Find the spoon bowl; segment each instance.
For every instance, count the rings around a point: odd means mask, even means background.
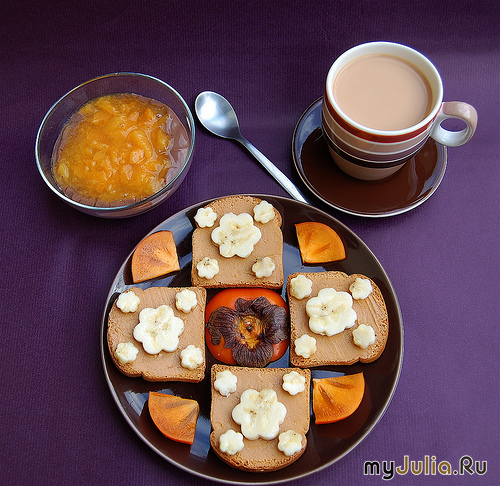
[[[294,199],[302,202],[309,203],[306,199],[295,185],[278,168],[241,134],[237,117],[235,111],[231,105],[224,97],[217,93],[210,91],[206,91],[199,94],[195,101],[195,111],[200,122],[204,127],[212,133],[220,137],[237,141],[243,145]]]
[[[195,103],[195,111],[200,121],[207,130],[220,137],[228,139],[235,139],[241,136],[238,120],[235,111],[228,101],[223,97],[214,92],[206,91],[197,96]]]

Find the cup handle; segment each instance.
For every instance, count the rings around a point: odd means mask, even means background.
[[[470,140],[474,133],[477,125],[477,113],[474,107],[466,103],[454,101],[452,102],[443,102],[440,110],[435,120],[432,131],[430,136],[438,142],[446,146],[453,147],[461,146]],[[445,129],[441,126],[442,122],[447,119],[456,119],[461,120],[467,124],[465,128],[459,131],[450,131]]]

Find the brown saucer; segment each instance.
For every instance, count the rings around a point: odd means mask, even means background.
[[[413,157],[395,174],[380,181],[364,181],[353,178],[340,170],[331,157],[321,129],[321,112],[322,98],[319,98],[307,109],[298,121],[292,140],[292,149],[295,166],[304,183],[318,198],[335,209],[354,215],[368,217],[385,217],[404,213],[423,203],[435,192],[442,180],[446,169],[447,159],[446,147],[429,138],[420,152]]]

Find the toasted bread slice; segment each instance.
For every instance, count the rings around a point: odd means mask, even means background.
[[[206,291],[202,288],[187,288],[195,292],[197,302],[195,307],[187,313],[176,308],[176,295],[184,288],[151,287],[145,290],[138,287],[132,287],[125,292],[132,292],[140,298],[138,309],[134,312],[123,312],[117,305],[117,299],[109,312],[107,337],[110,354],[115,364],[121,372],[130,377],[142,377],[149,381],[173,381],[200,382],[205,376],[204,318],[206,299]],[[139,322],[139,313],[146,308],[156,308],[164,304],[172,308],[174,315],[182,320],[185,328],[179,338],[177,349],[171,352],[162,351],[157,354],[148,354],[144,349],[142,344],[133,337],[134,329]],[[202,350],[203,363],[192,370],[182,367],[180,352],[190,344]],[[123,364],[116,355],[117,346],[121,343],[131,343],[139,350],[135,361]]]
[[[205,207],[210,208],[218,215],[212,227],[200,227],[198,223],[192,238],[192,270],[191,277],[192,285],[210,288],[247,287],[280,288],[284,285],[283,262],[283,236],[281,231],[282,219],[281,214],[274,207],[275,217],[267,223],[262,223],[254,219],[253,223],[261,232],[261,238],[255,245],[250,255],[244,258],[239,256],[225,257],[221,256],[219,246],[213,242],[211,237],[213,230],[219,226],[220,220],[225,214],[231,213],[238,215],[246,213],[254,217],[254,209],[262,200],[254,197],[237,195],[226,197],[212,202]],[[219,272],[212,278],[199,277],[197,265],[206,257],[218,261]],[[270,257],[274,263],[275,267],[270,276],[257,277],[251,269],[258,259],[265,257]]]
[[[311,377],[310,370],[283,368],[249,368],[220,365],[214,365],[211,370],[212,390],[211,417],[212,431],[210,437],[210,443],[213,449],[222,460],[231,466],[238,469],[255,472],[273,471],[286,467],[298,459],[305,451],[307,444],[306,434],[309,430],[310,420],[310,383]],[[279,433],[293,430],[302,436],[301,449],[289,456],[278,449],[279,435],[274,439],[268,440],[260,438],[253,440],[243,439],[244,448],[233,455],[220,451],[220,437],[230,429],[240,433],[240,426],[232,419],[232,410],[239,404],[242,393],[249,389],[253,389],[259,392],[265,389],[271,389],[276,392],[278,401],[286,407],[286,416],[279,428]],[[237,380],[236,391],[224,396],[213,386],[218,372],[228,370],[236,376]],[[295,370],[305,378],[304,390],[293,396],[282,388],[283,376]]]
[[[342,272],[332,271],[333,272],[303,273],[306,277],[312,281],[312,291],[310,296],[299,300],[291,294],[290,285],[291,280],[299,274],[295,273],[288,277],[287,290],[290,311],[291,331],[290,360],[292,365],[300,367],[313,367],[325,365],[349,365],[359,361],[366,363],[376,360],[382,353],[386,345],[389,329],[388,316],[384,299],[378,286],[369,278],[360,274],[348,275]],[[355,324],[351,327],[338,334],[331,336],[325,336],[312,332],[309,326],[309,318],[306,312],[306,304],[309,299],[316,296],[322,288],[333,288],[337,291],[350,292],[349,287],[358,277],[369,280],[373,289],[367,298],[358,300],[353,299],[353,308],[357,316]],[[355,344],[353,338],[353,332],[361,323],[372,327],[375,332],[375,343],[364,349]],[[316,339],[316,352],[308,358],[295,354],[295,340],[306,334]]]

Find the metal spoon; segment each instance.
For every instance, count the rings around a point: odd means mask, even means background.
[[[214,134],[223,138],[235,140],[242,144],[295,200],[308,203],[297,187],[266,157],[253,145],[242,136],[235,111],[228,101],[222,96],[214,92],[206,91],[199,94],[195,101],[195,110],[198,117],[204,127]]]

